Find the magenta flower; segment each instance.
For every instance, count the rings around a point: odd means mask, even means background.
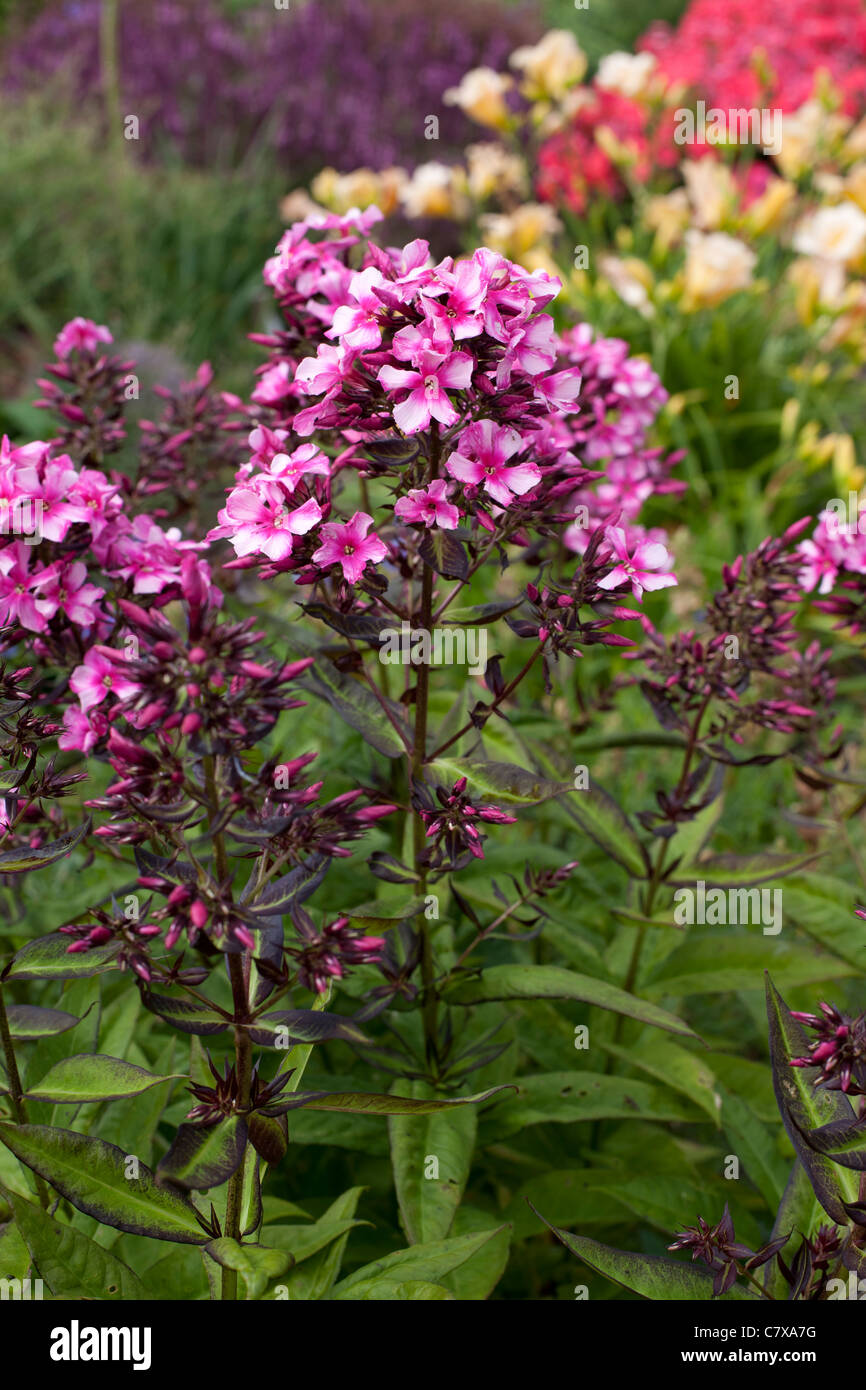
[[[326,337],[339,338],[350,348],[360,350],[375,348],[381,343],[382,330],[379,318],[383,309],[383,303],[374,290],[386,284],[382,275],[374,266],[352,275],[348,289],[348,295],[355,304],[341,304],[335,312],[331,328],[327,330]]]
[[[439,295],[448,296],[442,301],[431,300],[426,310],[434,320],[445,324],[456,341],[477,336],[483,331],[483,319],[480,313],[484,300],[487,286],[482,276],[482,268],[476,260],[463,261],[452,271],[447,268],[448,262],[437,268],[437,280],[423,291],[425,297]]]
[[[527,463],[506,468],[507,460],[524,448],[524,442],[518,431],[508,426],[498,426],[492,420],[486,419],[474,423],[460,434],[457,450],[447,459],[446,468],[451,475],[465,484],[480,486],[500,505],[508,506],[515,495],[522,496],[540,481],[541,475],[538,465]]]
[[[323,512],[314,497],[292,511],[285,506],[285,494],[279,484],[259,481],[256,486],[239,487],[230,493],[225,507],[218,515],[219,527],[209,533],[209,539],[228,534],[239,558],[254,553],[263,553],[275,562],[291,556],[294,535],[306,534],[321,518]]]
[[[64,455],[48,463],[41,491],[41,531],[45,539],[57,542],[63,541],[71,525],[78,522],[89,522],[90,513],[81,502],[67,500],[77,487],[80,478],[69,458]]]
[[[36,605],[41,614],[48,620],[61,610],[71,621],[79,626],[87,627],[97,622],[101,614],[99,605],[104,595],[98,586],[86,582],[87,576],[86,564],[79,561],[68,565],[61,561],[56,561],[41,571],[33,581],[32,587],[37,595]]]
[[[411,394],[393,408],[394,422],[407,435],[416,433],[429,426],[432,418],[447,426],[456,423],[459,417],[445,389],[466,390],[470,386],[472,374],[472,359],[468,353],[456,352],[447,357],[427,349],[418,354],[419,370],[405,370],[387,365],[382,367],[378,374],[378,380],[390,394],[407,387]]]
[[[384,558],[387,553],[387,547],[377,535],[367,536],[367,532],[374,519],[364,512],[356,512],[348,523],[330,522],[322,526],[323,544],[314,553],[312,558],[315,563],[325,566],[340,563],[346,580],[354,584],[360,577],[368,561],[375,563]]]
[[[605,537],[610,544],[617,562],[611,572],[597,582],[599,587],[606,590],[614,589],[630,583],[634,597],[640,600],[645,590],[650,592],[677,584],[676,577],[669,568],[674,561],[662,543],[639,540],[630,554],[626,532],[619,526],[606,527]]]
[[[47,620],[39,610],[32,592],[33,576],[29,573],[30,548],[20,541],[0,551],[0,627],[16,623],[30,631],[43,631],[47,625]]]
[[[115,695],[124,703],[138,693],[140,686],[123,675],[122,668],[124,655],[109,648],[98,645],[93,647],[86,653],[83,664],[75,668],[70,679],[70,688],[78,696],[82,711],[86,714],[90,709],[99,704],[110,694]]]
[[[272,458],[268,472],[270,476],[279,480],[289,493],[293,493],[304,475],[318,475],[327,477],[330,473],[330,465],[325,455],[313,443],[307,443],[300,446],[290,454],[278,453]]]
[[[398,500],[394,508],[395,514],[401,521],[409,523],[423,523],[427,528],[437,525],[443,529],[455,529],[458,524],[460,514],[457,508],[446,500],[453,487],[443,479],[436,479],[423,489],[410,489],[408,495]]]
[[[59,359],[66,359],[73,350],[93,351],[99,342],[110,343],[114,340],[107,327],[97,325],[91,321],[79,316],[68,322],[61,330],[54,343],[54,352]]]

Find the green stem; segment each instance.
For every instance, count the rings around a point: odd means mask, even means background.
[[[27,1124],[27,1114],[23,1091],[2,989],[0,984],[0,1035],[9,1083],[9,1098],[13,1116],[17,1124]],[[48,1190],[42,1178],[34,1173],[35,1186],[42,1207],[47,1208],[49,1204]]]

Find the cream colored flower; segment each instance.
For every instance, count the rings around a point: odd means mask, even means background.
[[[691,209],[686,189],[678,188],[668,194],[651,196],[645,202],[642,213],[643,222],[648,229],[655,232],[658,249],[664,252],[680,241],[682,234],[691,223]]]
[[[280,216],[285,223],[289,225],[302,220],[313,214],[321,214],[325,206],[319,202],[314,201],[304,189],[295,189],[281,200],[279,207]]]
[[[815,257],[801,257],[792,262],[788,268],[787,275],[795,290],[795,309],[800,321],[808,326],[813,322],[821,307],[833,309],[840,307],[843,301],[846,279],[843,265],[838,261]]]
[[[736,188],[729,166],[711,158],[684,161],[681,168],[687,193],[694,212],[694,222],[700,228],[706,230],[717,230],[730,219],[736,202]]]
[[[655,56],[649,53],[634,54],[623,51],[617,51],[606,55],[601,59],[595,79],[595,85],[601,89],[611,91],[627,98],[637,99],[647,94],[656,65]]]
[[[793,249],[802,255],[821,258],[843,263],[851,262],[862,254],[866,246],[866,214],[852,202],[846,201],[830,207],[823,207],[808,215],[797,225],[792,242]]]
[[[512,53],[509,60],[511,66],[524,74],[523,91],[530,99],[549,98],[558,99],[583,78],[587,68],[587,60],[574,35],[568,30],[551,30],[536,45],[520,47]]]
[[[599,267],[602,274],[608,281],[615,292],[624,303],[634,308],[645,318],[654,317],[655,309],[647,292],[653,288],[652,274],[646,263],[636,258],[622,258],[611,255],[603,255],[599,261]]]
[[[505,193],[525,196],[527,189],[527,175],[523,160],[496,142],[483,142],[468,146],[466,150],[468,187],[472,197],[478,201],[483,201],[497,194]]]
[[[759,235],[775,230],[781,223],[796,197],[796,188],[794,184],[779,178],[771,177],[764,191],[749,207],[743,217],[744,228],[752,235]]]
[[[450,166],[440,162],[432,161],[418,166],[400,189],[400,202],[409,217],[437,217],[459,219],[465,216],[468,210],[464,189],[465,183],[465,172],[458,166]]]
[[[686,234],[686,257],[684,269],[684,308],[689,310],[717,305],[739,290],[747,288],[751,282],[756,260],[754,252],[743,242],[725,233],[720,232],[704,233],[691,227]]]
[[[793,113],[787,112],[783,115],[781,146],[779,153],[775,156],[776,162],[785,177],[794,179],[815,165],[819,152],[826,152],[843,137],[850,123],[848,119],[829,110],[821,100],[811,99]]]
[[[843,189],[845,196],[853,201],[862,211],[866,212],[866,161],[861,161],[853,166],[849,171],[843,185]]]
[[[541,248],[547,252],[551,240],[562,228],[562,223],[548,204],[527,203],[508,214],[487,214],[480,219],[485,244],[504,255],[525,264],[526,255]]]
[[[407,176],[405,170],[395,167],[378,172],[368,168],[361,168],[342,174],[329,167],[319,172],[311,186],[313,194],[321,204],[338,213],[345,213],[354,208],[363,209],[372,205],[378,206],[386,217],[398,207],[398,193]]]
[[[488,67],[479,67],[465,74],[459,85],[446,91],[443,98],[446,104],[459,106],[467,115],[481,124],[492,128],[503,129],[509,124],[510,118],[505,98],[512,85],[512,79]]]

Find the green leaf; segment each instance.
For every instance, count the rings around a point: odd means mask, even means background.
[[[208,1255],[222,1266],[239,1272],[244,1279],[249,1300],[258,1298],[265,1289],[269,1281],[284,1274],[291,1265],[291,1256],[285,1252],[267,1247],[240,1243],[229,1237],[221,1237],[209,1242],[205,1248]]]
[[[37,1085],[27,1091],[27,1099],[66,1104],[108,1101],[138,1095],[153,1086],[177,1079],[182,1075],[158,1076],[142,1068],[116,1058],[95,1054],[80,1054],[62,1060],[53,1066]]]
[[[347,1236],[356,1227],[371,1224],[349,1217],[334,1218],[327,1214],[317,1222],[305,1225],[268,1225],[265,1229],[265,1234],[270,1244],[290,1254],[296,1267],[318,1254],[333,1242]]]
[[[516,1098],[506,1100],[487,1115],[482,1123],[482,1143],[493,1142],[537,1123],[570,1123],[612,1119],[647,1120],[666,1122],[696,1121],[700,1113],[684,1104],[668,1090],[638,1080],[582,1071],[564,1071],[518,1078],[519,1093]]]
[[[606,1050],[623,1061],[647,1073],[689,1099],[704,1110],[717,1128],[720,1122],[721,1099],[714,1074],[702,1057],[667,1039],[652,1034],[642,1037],[634,1048],[621,1047],[603,1040],[602,1045]]]
[[[408,920],[420,913],[426,907],[427,899],[421,895],[390,902],[383,899],[365,903],[355,908],[345,909],[344,915],[350,918],[353,923],[361,924],[367,928],[377,928],[386,929],[393,926],[396,922]]]
[[[81,1298],[118,1302],[152,1297],[143,1283],[128,1266],[83,1233],[59,1222],[38,1207],[11,1192],[6,1192],[6,1197],[12,1206],[16,1222],[42,1277],[55,1298]]]
[[[417,1245],[395,1252],[360,1268],[341,1281],[332,1291],[332,1299],[354,1298],[354,1291],[358,1286],[372,1285],[380,1281],[404,1284],[408,1281],[436,1282],[471,1259],[502,1227],[422,1245]],[[365,1291],[363,1297],[370,1297]]]
[[[779,937],[738,935],[728,927],[727,932],[706,930],[691,933],[688,939],[674,950],[642,986],[644,992],[650,995],[685,995],[732,992],[759,988],[762,972],[770,965],[775,976],[791,987],[824,979],[844,977],[855,973],[854,968],[835,957],[783,940]]]
[[[845,1202],[856,1201],[856,1181],[850,1171],[840,1168],[827,1157],[817,1153],[804,1141],[803,1132],[834,1123],[852,1123],[856,1115],[850,1102],[842,1092],[814,1086],[817,1068],[795,1068],[790,1065],[791,1059],[807,1055],[808,1039],[800,1024],[794,1019],[767,974],[767,1005],[774,1087],[783,1122],[800,1161],[809,1175],[815,1194],[830,1217],[838,1224],[847,1225]]]
[[[418,552],[425,564],[444,577],[465,580],[469,575],[468,558],[464,547],[458,538],[446,530],[436,528],[424,531],[418,547]]]
[[[722,1125],[731,1142],[732,1150],[742,1163],[741,1171],[752,1180],[763,1196],[771,1212],[776,1213],[787,1179],[787,1162],[778,1154],[775,1143],[775,1133],[763,1125],[743,1100],[721,1088],[722,1100]]]
[[[667,881],[674,886],[694,887],[697,882],[703,881],[708,888],[749,887],[797,873],[820,856],[815,853],[807,856],[787,854],[762,853],[751,855],[740,855],[730,854],[711,856],[702,861],[679,865]]]
[[[386,757],[396,758],[405,756],[409,744],[408,731],[402,738],[384,712],[379,702],[370,689],[353,677],[342,672],[327,659],[320,659],[314,668],[310,668],[297,683],[331,705],[343,721],[358,732],[368,744]],[[398,729],[405,729],[405,714],[400,706],[387,700],[387,707]]]
[[[774,1223],[770,1239],[774,1240],[785,1233],[789,1233],[789,1239],[779,1252],[789,1267],[802,1238],[812,1236],[823,1220],[824,1213],[814,1193],[808,1174],[799,1160],[795,1159]],[[770,1260],[762,1269],[764,1287],[776,1299],[787,1299],[789,1288],[775,1260]]]
[[[46,979],[60,980],[84,978],[94,976],[112,968],[120,947],[115,941],[94,947],[85,952],[69,954],[71,938],[63,933],[53,933],[28,942],[18,951],[4,974],[4,978],[25,980]]]
[[[323,1299],[336,1281],[354,1221],[358,1203],[364,1189],[356,1186],[335,1199],[310,1230],[324,1231],[328,1237],[322,1247],[309,1253],[299,1265],[292,1269],[286,1280],[289,1301],[309,1301]],[[339,1227],[347,1221],[352,1224],[340,1232]]]
[[[77,1016],[63,1011],[28,1005],[11,1005],[6,1008],[11,1036],[16,1040],[26,1040],[55,1035],[73,1028],[80,1021]]]
[[[442,619],[444,625],[471,626],[486,625],[512,611],[523,603],[524,599],[522,595],[515,599],[500,600],[466,607],[449,607]]]
[[[505,804],[534,805],[550,799],[569,789],[569,785],[547,779],[539,774],[510,763],[468,759],[438,758],[429,765],[431,773],[450,786],[465,775],[473,792],[492,797]]]
[[[862,922],[852,914],[856,898],[855,891],[847,881],[824,875],[811,874],[808,878],[792,879],[784,888],[785,916],[828,950],[855,966],[860,973],[866,966],[866,931]]]
[[[209,1239],[198,1222],[196,1210],[188,1200],[157,1186],[152,1172],[139,1162],[137,1177],[126,1177],[129,1156],[121,1149],[95,1138],[62,1129],[40,1125],[14,1125],[3,1121],[0,1125],[0,1141],[23,1163],[41,1176],[76,1208],[106,1225],[131,1233],[187,1244],[204,1244]]]
[[[507,1268],[513,1231],[510,1226],[503,1226],[500,1218],[472,1206],[462,1205],[456,1213],[449,1233],[452,1237],[488,1231],[492,1233],[489,1241],[467,1261],[447,1275],[441,1276],[441,1283],[460,1301],[481,1301],[488,1298]]]
[[[89,816],[76,831],[65,834],[52,843],[35,848],[20,848],[0,853],[0,874],[10,874],[38,869],[52,864],[69,855],[76,846],[84,839],[91,829],[92,822]]]
[[[450,1099],[438,1098],[415,1099],[374,1093],[338,1092],[296,1092],[293,1105],[303,1106],[315,1111],[337,1111],[363,1115],[421,1115],[480,1103],[504,1091],[516,1089],[504,1084],[471,1096]]]
[[[439,1301],[454,1300],[454,1295],[442,1285],[420,1280],[402,1282],[374,1279],[353,1286],[349,1293],[341,1293],[336,1290],[332,1296],[336,1300],[367,1301]]]
[[[805,1142],[816,1152],[832,1158],[839,1165],[861,1172],[866,1171],[866,1118],[850,1121],[833,1122],[817,1129],[802,1131]]]
[[[171,1146],[158,1165],[155,1178],[160,1186],[167,1184],[185,1189],[204,1190],[219,1186],[230,1178],[243,1160],[247,1138],[247,1123],[241,1115],[232,1115],[219,1120],[216,1124],[184,1123],[179,1126]]]
[[[496,965],[488,968],[477,978],[462,981],[446,995],[449,1003],[466,1005],[494,1000],[521,999],[567,999],[576,1000],[618,1013],[682,1036],[696,1037],[693,1031],[683,1020],[654,1004],[630,994],[614,985],[555,966]]]
[[[464,1191],[471,1165],[477,1124],[477,1113],[472,1107],[465,1107],[454,1112],[437,1112],[419,1120],[406,1115],[390,1115],[388,1122],[393,1174],[403,1229],[410,1244],[421,1244],[442,1239],[447,1236]],[[415,1099],[434,1098],[432,1088],[422,1081],[397,1081],[392,1091]],[[431,1156],[439,1167],[435,1175],[426,1171]]]
[[[252,1040],[260,1046],[284,1048],[299,1042],[317,1043],[337,1039],[359,1043],[368,1041],[364,1033],[352,1020],[339,1015],[320,1011],[301,1009],[277,1011],[261,1015],[253,1023],[246,1026]]]
[[[142,1001],[147,1009],[181,1032],[202,1036],[216,1035],[225,1031],[229,1025],[227,1020],[215,1010],[193,1000],[185,998],[174,998],[142,990]]]
[[[571,1234],[545,1222],[561,1242],[590,1268],[623,1287],[653,1301],[714,1301],[712,1274],[690,1263],[621,1251],[589,1238]],[[720,1298],[727,1301],[752,1301],[760,1296],[743,1286],[736,1285]]]
[[[634,878],[643,879],[647,874],[647,865],[640,841],[628,817],[618,804],[593,778],[585,790],[573,790],[568,797],[563,797],[560,802],[566,812],[599,847]]]

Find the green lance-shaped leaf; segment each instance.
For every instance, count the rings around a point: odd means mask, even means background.
[[[628,817],[619,804],[593,779],[587,788],[563,797],[560,802],[566,812],[599,847],[634,878],[645,878],[648,872],[646,859],[639,839]]]
[[[327,1232],[326,1243],[303,1262],[298,1261],[286,1280],[289,1299],[293,1301],[312,1301],[324,1298],[336,1281],[350,1233],[355,1224],[354,1220],[358,1202],[364,1190],[360,1187],[355,1187],[342,1194],[330,1206],[316,1224]],[[347,1230],[340,1231],[342,1223],[352,1223]],[[272,1239],[268,1230],[268,1240]]]
[[[244,1156],[248,1133],[246,1120],[240,1115],[231,1115],[214,1124],[183,1123],[179,1127],[169,1151],[158,1164],[156,1178],[160,1185],[169,1184],[184,1189],[205,1190],[225,1183],[238,1168]]]
[[[516,765],[504,762],[450,758],[436,759],[430,766],[431,773],[449,785],[465,776],[473,793],[492,797],[504,804],[521,805],[535,805],[571,790],[570,785],[554,781]]]
[[[415,1244],[444,1239],[448,1234],[469,1176],[477,1126],[477,1112],[470,1106],[454,1112],[434,1112],[419,1120],[408,1115],[391,1115],[388,1120],[392,1165],[402,1225],[410,1244]],[[414,1099],[429,1099],[433,1094],[426,1082],[401,1082],[394,1085]],[[425,1171],[429,1156],[435,1156],[438,1171],[434,1174]]]
[[[693,887],[699,881],[703,881],[708,888],[749,887],[798,873],[820,856],[814,854],[806,856],[786,854],[762,853],[743,856],[732,854],[714,856],[689,864],[679,864],[667,880],[671,885]]]
[[[514,1086],[502,1085],[472,1096],[447,1099],[435,1098],[419,1099],[372,1093],[343,1092],[339,1093],[315,1092],[297,1092],[291,1099],[291,1109],[305,1107],[312,1110],[345,1112],[364,1115],[422,1115],[482,1102],[504,1091],[517,1090]]]
[[[174,1074],[170,1076],[156,1075],[142,1068],[119,1059],[98,1054],[78,1054],[57,1062],[26,1095],[28,1100],[68,1104],[109,1101],[138,1095],[156,1085],[180,1078],[182,1074]]]
[[[405,727],[405,716],[402,707],[391,702],[386,702],[391,718],[387,716],[379,702],[370,690],[354,678],[341,672],[330,661],[323,659],[310,669],[298,683],[305,689],[328,702],[344,722],[354,729],[377,751],[390,758],[404,757],[409,743],[408,732],[403,736],[396,731]]]
[[[317,1043],[335,1039],[359,1043],[369,1041],[361,1029],[351,1020],[335,1014],[300,1009],[276,1011],[262,1015],[246,1028],[251,1038],[258,1045],[269,1047],[286,1047],[298,1042]]]
[[[226,1030],[229,1024],[216,1010],[190,999],[178,998],[142,991],[142,1001],[147,1009],[181,1032],[202,1036],[216,1035]]]
[[[576,1000],[631,1017],[678,1035],[692,1037],[697,1036],[685,1022],[666,1010],[606,982],[556,966],[497,965],[488,968],[478,977],[462,981],[446,995],[449,1003],[465,1005],[497,1000],[520,999],[567,999]]]
[[[5,1190],[5,1195],[13,1210],[16,1224],[23,1237],[43,1279],[55,1298],[82,1298],[106,1301],[126,1301],[153,1297],[139,1278],[128,1266],[85,1234],[57,1221],[46,1212],[14,1193]]]
[[[72,1028],[80,1021],[77,1016],[63,1011],[42,1007],[27,1005],[11,1005],[6,1008],[12,1039],[24,1041],[60,1034]]]
[[[344,1300],[357,1301],[455,1301],[455,1295],[442,1285],[422,1280],[413,1280],[401,1282],[383,1279],[374,1279],[353,1285],[351,1289],[345,1293],[334,1291],[333,1298],[338,1301]]]
[[[775,1240],[786,1233],[790,1237],[779,1253],[789,1267],[802,1240],[811,1236],[823,1221],[824,1213],[815,1195],[808,1174],[796,1157],[775,1218],[770,1239]],[[789,1288],[776,1261],[772,1260],[767,1262],[759,1272],[764,1287],[775,1299],[788,1299]]]
[[[75,1207],[106,1225],[130,1233],[186,1244],[205,1244],[209,1238],[200,1226],[196,1209],[188,1199],[157,1186],[152,1171],[117,1147],[95,1138],[64,1129],[41,1125],[0,1123],[0,1141],[23,1163],[41,1176]],[[138,1175],[127,1177],[127,1171]]]
[[[7,874],[30,871],[48,866],[69,855],[72,851],[89,833],[92,823],[89,817],[77,830],[62,836],[52,843],[35,848],[23,848],[6,851],[0,854],[0,874]]]
[[[621,1251],[590,1238],[575,1235],[552,1225],[533,1207],[540,1219],[566,1247],[589,1267],[619,1285],[653,1301],[715,1301],[712,1273],[687,1262]],[[720,1298],[729,1301],[753,1301],[760,1296],[742,1285],[736,1285]]]
[[[862,1172],[866,1171],[866,1118],[835,1121],[816,1129],[801,1131],[804,1142],[815,1152],[829,1157],[836,1163],[844,1167]]]
[[[357,1269],[337,1284],[330,1296],[335,1299],[354,1299],[356,1289],[360,1288],[363,1298],[395,1295],[373,1292],[376,1285],[381,1290],[384,1286],[419,1281],[426,1283],[435,1283],[463,1265],[504,1228],[500,1226],[484,1231],[410,1247],[393,1253]]]
[[[57,980],[84,978],[97,975],[113,968],[113,963],[120,949],[119,945],[113,942],[94,947],[85,952],[69,953],[71,938],[64,933],[53,933],[27,942],[16,954],[4,973],[5,979],[34,980],[42,979]]]
[[[834,1123],[851,1125],[856,1120],[853,1108],[844,1093],[814,1086],[817,1068],[797,1068],[790,1066],[793,1058],[805,1056],[808,1050],[808,1039],[800,1025],[793,1017],[767,975],[767,1003],[771,1057],[774,1088],[782,1119],[792,1144],[809,1176],[818,1199],[832,1220],[844,1226],[847,1222],[846,1204],[856,1200],[856,1183],[850,1171],[841,1170],[828,1156],[817,1152],[804,1140],[804,1132],[819,1129]]]
[[[256,1245],[244,1245],[228,1237],[221,1237],[210,1242],[206,1247],[207,1254],[222,1266],[240,1272],[245,1282],[249,1299],[258,1298],[265,1289],[269,1281],[286,1273],[292,1263],[291,1255],[283,1251]]]

